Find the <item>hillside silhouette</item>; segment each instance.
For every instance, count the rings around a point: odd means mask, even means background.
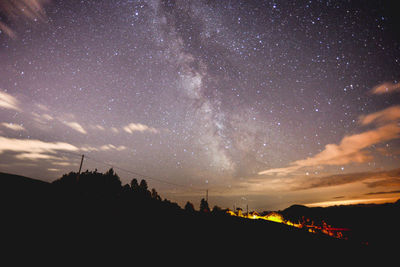
[[[106,172],[86,171],[80,174],[71,171],[52,183],[48,183],[16,175],[0,173],[0,182],[3,211],[3,228],[10,235],[7,246],[31,249],[37,247],[37,243],[44,243],[47,253],[71,253],[71,257],[80,252],[106,251],[119,254],[127,250],[135,255],[142,253],[176,258],[183,257],[217,257],[221,259],[232,260],[232,256],[236,257],[252,255],[301,255],[308,258],[312,255],[322,255],[353,256],[368,253],[371,247],[349,240],[334,239],[328,236],[316,234],[282,224],[260,220],[251,220],[227,215],[226,211],[216,206],[211,211],[206,200],[201,199],[201,206],[197,209],[189,202],[182,208],[177,204],[161,197],[155,189],[149,189],[146,180],[132,179],[130,184],[122,185],[118,175],[111,169]],[[283,210],[284,216],[300,216],[310,209],[299,206]]]
[[[400,228],[398,227],[400,210],[400,199],[394,203],[345,205],[326,207],[308,207],[300,205],[294,205],[282,211],[281,214],[289,220],[301,222],[307,220],[317,225],[329,224],[347,230],[344,232],[345,237],[355,242],[366,244],[371,247],[376,248],[387,246],[390,243],[395,244],[400,237]]]

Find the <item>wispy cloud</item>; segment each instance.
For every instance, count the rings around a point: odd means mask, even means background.
[[[376,204],[383,203],[389,203],[395,201],[395,199],[391,198],[372,198],[374,199],[369,198],[365,199],[359,199],[361,198],[357,199],[348,199],[344,200],[328,201],[320,202],[308,203],[304,204],[305,206],[312,207],[325,207],[343,205],[352,205],[361,204],[372,203]]]
[[[8,123],[4,122],[0,124],[2,126],[6,128],[10,129],[14,131],[24,131],[25,129],[22,125],[10,123]]]
[[[381,127],[358,134],[346,136],[342,139],[339,145],[331,144],[326,145],[324,150],[313,157],[302,160],[295,161],[293,165],[304,167],[322,165],[340,165],[347,164],[351,162],[365,162],[369,157],[366,151],[362,151],[363,149],[382,142],[391,140],[399,137],[400,127],[395,123],[381,126]]]
[[[123,126],[124,131],[131,134],[137,131],[140,132],[146,132],[157,133],[160,131],[156,129],[140,123],[131,123],[124,127]]]
[[[111,144],[107,144],[109,145],[104,145],[99,148],[99,150],[106,151],[111,150],[122,151],[126,149],[126,146],[119,146],[117,147]]]
[[[78,151],[79,148],[75,146],[68,143],[62,142],[45,142],[40,140],[30,139],[18,139],[2,137],[0,135],[0,154],[7,152],[7,151],[17,153],[16,157],[20,159],[29,159],[33,160],[40,159],[47,159],[54,158],[54,154],[55,154],[59,151]]]
[[[83,134],[87,134],[87,132],[78,122],[74,122],[62,121],[65,125],[73,129],[78,132],[82,133]]]
[[[9,27],[5,24],[1,22],[0,23],[0,32],[4,32],[7,35],[13,39],[17,38],[16,37],[16,33]]]
[[[35,106],[42,111],[46,112],[50,112],[50,111],[49,107],[41,103],[36,103]]]
[[[2,0],[0,3],[0,10],[8,19],[13,21],[17,20],[21,18],[24,19],[28,19],[35,22],[39,20],[44,21],[46,17],[44,9],[44,4],[51,1],[49,0]],[[5,23],[0,22],[0,31],[2,31],[6,34],[12,38],[16,38],[16,33],[9,27]]]
[[[0,108],[10,109],[18,111],[22,111],[21,110],[19,106],[19,101],[13,96],[3,91],[0,91]]]
[[[98,124],[94,125],[89,126],[91,127],[91,129],[97,130],[104,131],[105,129],[102,125]]]
[[[391,191],[387,191],[371,192],[364,194],[366,195],[374,195],[389,194],[396,194],[400,193],[400,190],[395,190]]]
[[[62,142],[47,142],[39,140],[29,139],[19,139],[3,137],[0,136],[0,154],[7,152],[11,152],[16,153],[15,158],[21,160],[54,160],[61,161],[64,159],[57,156],[57,152],[62,151],[77,152],[110,151],[122,151],[128,148],[125,146],[117,146],[110,144],[103,145],[99,146],[76,146],[68,143]],[[54,164],[63,165],[59,162]]]
[[[54,120],[54,117],[48,114],[40,114],[35,112],[31,112],[32,118],[34,121],[42,125]]]
[[[365,131],[361,133],[350,135],[343,137],[339,144],[330,144],[326,145],[324,150],[312,157],[292,162],[288,167],[269,169],[258,173],[261,175],[287,175],[306,167],[315,167],[325,165],[345,165],[353,162],[357,163],[361,163],[371,159],[369,152],[364,149],[376,144],[387,141],[399,138],[400,136],[400,127],[397,122],[400,117],[398,112],[400,108],[399,106],[395,106],[360,118],[361,125],[365,125],[375,123],[381,126],[374,129]]]
[[[373,123],[381,125],[382,124],[395,121],[400,119],[400,106],[396,105],[385,109],[365,116],[361,116],[359,120],[362,125],[367,125]]]
[[[385,82],[374,87],[371,91],[372,94],[383,94],[396,92],[400,92],[400,83],[397,83]]]
[[[261,171],[257,174],[262,175],[272,175],[274,174],[282,176],[290,174],[300,169],[303,166],[294,165],[296,164],[292,163],[291,166],[280,168],[274,168],[262,171]]]
[[[398,175],[390,178],[381,180],[365,182],[365,183],[369,188],[384,187],[389,187],[400,186],[400,175],[398,172]]]
[[[84,152],[101,151],[109,151],[113,150],[118,151],[122,151],[128,148],[125,146],[117,146],[110,144],[105,144],[107,145],[97,146],[84,146],[79,149]]]
[[[20,160],[42,160],[44,159],[49,160],[59,160],[63,159],[54,155],[39,153],[34,153],[26,152],[28,153],[24,153],[18,154],[14,157]]]
[[[371,183],[379,183],[379,185],[383,185],[389,181],[396,180],[398,185],[400,182],[400,168],[392,170],[387,171],[369,172],[361,172],[344,174],[332,175],[321,177],[310,178],[305,181],[299,181],[299,184],[293,185],[292,190],[300,190],[316,188],[328,187],[341,185],[364,181],[367,185]],[[367,180],[375,180],[372,182],[367,182]],[[370,187],[377,187],[375,186],[367,186]]]
[[[75,163],[72,163],[68,161],[58,161],[56,162],[52,162],[53,165],[62,166],[76,166],[79,164]]]
[[[368,152],[363,150],[363,149],[382,142],[391,140],[399,137],[400,132],[400,128],[395,122],[369,131],[344,137],[338,145],[334,144],[330,144],[326,145],[324,150],[312,157],[305,159],[296,161],[292,163],[288,167],[271,169],[259,172],[260,175],[265,174],[270,174],[287,175],[305,167],[313,167],[323,165],[345,165],[354,162],[361,163],[371,159],[371,157]]]

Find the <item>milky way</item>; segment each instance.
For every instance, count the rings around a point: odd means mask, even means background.
[[[197,202],[205,189],[209,188],[211,204],[226,206],[246,203],[257,209],[285,207],[290,204],[329,201],[336,199],[364,199],[378,190],[387,198],[400,188],[399,168],[400,42],[394,5],[384,1],[345,2],[341,1],[142,1],[32,1],[30,5],[18,0],[8,0],[1,3],[0,24],[0,170],[51,181],[70,171],[77,171],[81,154],[88,156],[83,168],[104,170],[113,165],[125,184],[135,177],[132,172],[148,176],[149,181],[162,195],[181,203],[186,200]],[[17,3],[25,3],[22,12]]]

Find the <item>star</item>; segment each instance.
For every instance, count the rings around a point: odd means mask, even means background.
[[[354,189],[348,196],[366,196],[369,188],[363,183],[329,186],[324,197],[311,188],[298,193],[290,190],[311,183],[308,179],[363,172],[386,171],[397,168],[399,144],[398,139],[396,109],[399,105],[400,41],[395,17],[390,4],[371,1],[364,3],[319,2],[217,1],[164,1],[158,0],[122,1],[36,1],[38,6],[19,0],[14,1],[32,7],[32,15],[17,11],[13,14],[1,9],[0,40],[0,132],[0,159],[2,171],[34,176],[50,182],[75,169],[81,158],[71,154],[90,154],[95,161],[84,162],[89,169],[110,167],[100,162],[111,163],[115,166],[186,186],[201,187],[206,184],[221,193],[219,206],[231,206],[232,196],[246,194],[265,195],[267,200],[253,202],[261,209],[280,209],[307,199],[323,201]],[[154,184],[159,193],[171,199],[197,201],[196,196],[184,191],[173,191],[168,183]],[[123,171],[119,174],[123,183],[129,183],[132,177]],[[287,197],[278,201],[278,192],[283,192]],[[399,190],[399,184],[394,184],[388,191]],[[327,157],[336,153],[340,159]],[[375,136],[374,142],[366,137]],[[369,124],[363,120],[373,118]],[[25,146],[33,149],[21,150]]]

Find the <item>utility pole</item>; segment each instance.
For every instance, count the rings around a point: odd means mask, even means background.
[[[79,175],[81,171],[83,163],[84,157],[84,155],[82,155],[79,169],[78,174]]]
[[[79,170],[77,176],[77,181],[79,181],[79,177],[81,172],[82,167],[84,158],[84,155],[82,154],[80,165]]]
[[[208,204],[208,188],[206,191],[206,201]]]
[[[247,213],[245,214],[247,214],[247,218],[249,218],[248,203],[246,206]]]

